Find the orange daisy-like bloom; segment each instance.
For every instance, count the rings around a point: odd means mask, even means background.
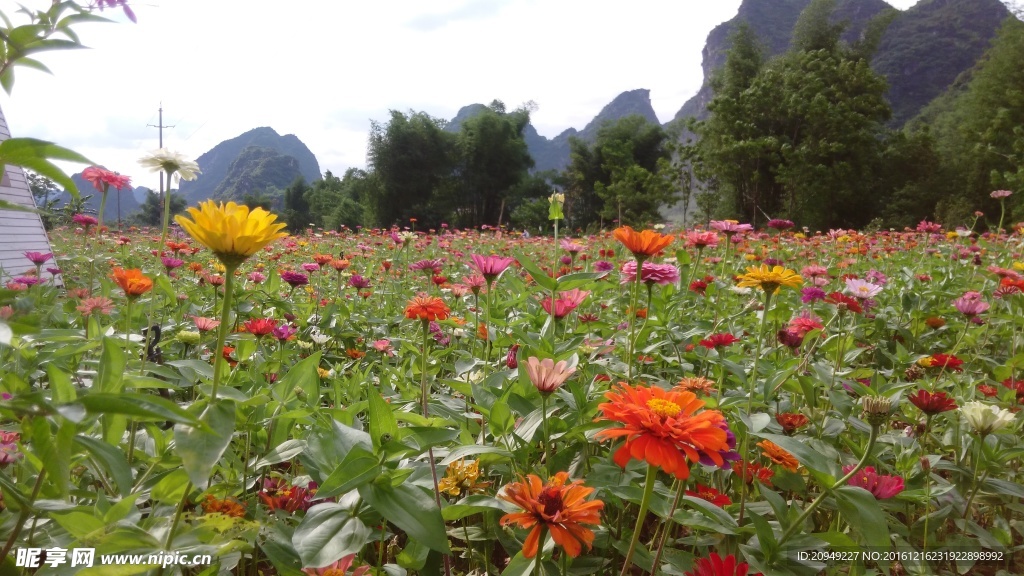
[[[672,243],[675,238],[671,235],[665,235],[653,230],[645,230],[638,232],[627,225],[614,230],[613,235],[619,241],[640,261],[655,255]]]
[[[522,528],[531,528],[523,547],[523,556],[530,559],[536,556],[544,527],[550,531],[556,544],[560,545],[570,557],[576,558],[581,552],[584,543],[590,551],[594,538],[594,532],[581,524],[599,524],[604,503],[599,500],[585,500],[595,489],[583,486],[580,479],[567,484],[568,472],[559,472],[545,483],[536,475],[531,474],[521,481],[509,483],[498,497],[520,507],[525,511],[506,514],[500,522],[503,527],[513,523]]]
[[[451,309],[439,298],[421,293],[409,301],[405,309],[405,316],[409,319],[416,319],[427,321],[443,320],[448,318]]]
[[[208,514],[219,513],[228,516],[240,518],[245,516],[246,511],[244,505],[232,499],[228,499],[220,500],[215,498],[211,495],[207,495],[204,501],[201,505],[204,513]]]
[[[791,472],[796,472],[799,466],[799,462],[787,451],[776,444],[768,440],[763,440],[755,445],[765,450],[761,453],[774,463],[782,467]]]
[[[724,466],[726,457],[731,457],[730,433],[724,417],[718,410],[707,410],[697,413],[706,404],[690,391],[666,391],[657,387],[631,386],[620,382],[617,389],[607,392],[605,396],[608,401],[599,405],[605,419],[623,423],[622,427],[603,430],[596,435],[600,439],[625,437],[625,443],[614,453],[613,460],[624,468],[631,458],[645,461],[650,465],[657,466],[681,479],[689,477],[689,462],[703,461],[709,465]]]
[[[140,269],[131,269],[125,270],[116,266],[112,273],[112,277],[117,284],[121,287],[129,298],[137,297],[149,291],[153,288],[153,281],[149,278],[143,275]]]
[[[709,394],[715,390],[713,388],[715,384],[713,381],[703,377],[684,377],[677,383],[676,388],[677,391],[687,391],[697,393]]]

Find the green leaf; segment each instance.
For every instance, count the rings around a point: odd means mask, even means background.
[[[526,270],[537,284],[542,288],[549,291],[554,290],[558,287],[558,281],[548,275],[535,263],[520,252],[514,252],[514,255],[524,270]]]
[[[414,540],[410,540],[402,551],[397,555],[396,560],[399,566],[408,570],[422,570],[426,563],[430,549]]]
[[[221,458],[231,441],[235,426],[235,402],[230,400],[219,399],[205,408],[199,419],[206,427],[196,427],[179,424],[174,427],[175,452],[181,457],[183,466],[193,484],[201,490],[206,490],[214,466]]]
[[[488,426],[493,435],[497,437],[503,436],[514,430],[515,420],[506,400],[498,400],[491,406],[489,417]]]
[[[73,536],[78,539],[83,539],[91,534],[95,532],[103,531],[106,527],[104,520],[94,514],[76,511],[62,513],[52,512],[49,515],[55,522],[65,529]]]
[[[369,430],[375,453],[379,453],[382,445],[397,439],[399,431],[395,415],[391,407],[376,389],[369,389],[368,396]]]
[[[891,545],[886,515],[882,510],[874,496],[868,491],[859,487],[846,485],[833,491],[841,514],[854,530],[860,534],[865,544],[876,549],[888,549]]]
[[[114,414],[130,416],[143,421],[171,421],[176,423],[194,425],[198,423],[197,419],[172,401],[154,395],[135,393],[110,394],[102,393],[91,393],[83,396],[76,401],[89,412],[103,414]]]
[[[292,539],[292,543],[299,555],[303,566],[312,567],[324,567],[347,555],[360,551],[369,541],[371,530],[347,507],[337,503],[323,503],[311,507],[295,530]]]
[[[292,459],[302,453],[306,448],[306,442],[302,440],[290,439],[279,445],[269,452],[262,458],[257,461],[254,468],[258,470],[265,467]]]
[[[176,504],[180,502],[185,495],[185,490],[188,484],[189,477],[184,469],[178,468],[168,473],[157,482],[152,489],[151,494],[153,499],[164,504]]]
[[[579,272],[577,273],[572,273],[562,276],[557,279],[557,290],[569,290],[587,285],[595,281],[607,276],[610,272]]]
[[[320,396],[320,388],[319,375],[317,371],[321,357],[321,352],[317,351],[296,364],[274,385],[273,390],[277,400],[284,402],[294,396],[294,390],[301,389],[306,397],[303,401],[310,405],[318,405]]]
[[[109,393],[115,393],[123,391],[123,382],[127,360],[122,345],[112,338],[103,337],[103,347],[97,374],[97,380],[94,387],[98,392]]]
[[[396,487],[382,486],[374,483],[360,487],[359,491],[364,500],[391,522],[406,532],[410,538],[438,552],[447,553],[449,549],[444,522],[433,496],[421,488],[407,483]]]
[[[450,463],[472,455],[483,454],[495,454],[505,458],[511,459],[513,457],[512,453],[505,449],[493,446],[475,445],[463,445],[451,451],[448,456],[441,461],[440,465],[446,465]]]
[[[483,495],[470,495],[456,503],[445,507],[442,511],[442,515],[445,521],[450,521],[459,520],[463,518],[474,514],[485,513],[497,510],[504,512],[506,510],[501,501],[494,497]]]
[[[0,165],[9,164],[24,167],[50,179],[64,188],[76,201],[79,197],[77,188],[73,181],[59,168],[49,160],[58,160],[86,164],[94,164],[90,160],[75,152],[46,141],[30,138],[10,138],[0,143]],[[10,93],[10,85],[4,84],[5,89]],[[8,80],[13,83],[13,76]],[[0,78],[0,83],[5,79]]]
[[[324,499],[346,493],[372,481],[380,474],[381,468],[380,463],[374,454],[360,447],[353,447],[333,472],[329,475],[318,489],[316,495],[316,499]]]
[[[74,439],[74,443],[86,450],[113,481],[118,490],[122,494],[128,493],[132,487],[132,474],[125,455],[123,451],[111,445],[91,437],[79,434]]]

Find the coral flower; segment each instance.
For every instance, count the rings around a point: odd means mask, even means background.
[[[920,390],[908,396],[909,401],[929,416],[956,409],[958,407],[955,401],[944,392],[940,391],[932,393],[925,390]]]
[[[110,315],[114,308],[114,303],[110,299],[103,297],[91,297],[82,300],[80,304],[76,308],[85,318],[92,314]]]
[[[885,475],[877,474],[874,467],[868,466],[860,471],[850,479],[849,484],[867,490],[877,499],[890,499],[904,490],[904,482],[903,478],[899,476]],[[843,466],[843,471],[844,475],[850,472],[855,467],[852,465]]]
[[[198,330],[202,332],[210,331],[219,326],[221,321],[205,317],[191,316]]]
[[[221,513],[227,516],[240,518],[244,517],[246,512],[244,505],[232,499],[226,499],[220,500],[215,498],[211,495],[207,495],[201,506],[205,514]]]
[[[719,241],[719,238],[716,232],[710,231],[691,231],[687,233],[686,240],[686,245],[692,248],[696,248],[699,250],[707,247],[716,248]]]
[[[922,358],[918,361],[918,365],[927,368],[945,368],[955,372],[961,372],[963,361],[956,356],[938,353]]]
[[[119,191],[129,185],[131,177],[95,166],[92,166],[85,169],[81,174],[82,178],[91,183],[96,189],[96,190],[105,194],[111,186]]]
[[[613,460],[624,468],[631,458],[645,461],[650,465],[658,467],[682,480],[689,477],[689,462],[702,461],[722,467],[731,452],[730,435],[724,416],[716,410],[706,410],[696,413],[706,404],[690,391],[666,391],[657,387],[631,386],[620,382],[618,388],[606,393],[605,398],[609,401],[598,405],[605,419],[623,423],[622,427],[606,429],[596,434],[599,440],[624,437],[626,442],[614,453]]]
[[[711,335],[706,339],[700,341],[699,344],[708,349],[716,349],[720,347],[725,347],[740,341],[740,340],[730,333],[717,333]]]
[[[763,455],[776,464],[791,472],[796,472],[799,466],[799,462],[790,453],[774,443],[768,440],[763,440],[755,445],[763,449]]]
[[[712,553],[707,557],[696,560],[693,566],[693,570],[685,572],[685,576],[748,576],[749,572],[749,567],[747,563],[741,563],[731,554],[723,558],[716,553]]]
[[[271,334],[278,324],[278,320],[274,319],[260,318],[247,320],[243,325],[246,331],[258,338]]]
[[[653,230],[646,230],[639,232],[628,226],[624,226],[614,230],[612,235],[630,251],[639,262],[655,255],[672,243],[674,237],[670,235],[665,235]]]
[[[713,390],[714,382],[704,377],[684,377],[677,383],[676,388],[677,391],[691,391],[689,392],[708,394],[714,391]]]
[[[409,319],[416,319],[427,321],[444,320],[448,318],[450,312],[449,308],[440,298],[426,295],[422,293],[409,300],[405,309],[405,316]]]
[[[153,288],[153,281],[142,274],[141,270],[137,269],[131,269],[125,270],[115,266],[111,276],[117,284],[124,290],[126,296],[130,298],[136,298],[149,291]]]
[[[575,367],[567,368],[567,362],[563,360],[556,363],[551,359],[547,358],[542,360],[532,356],[528,358],[526,370],[530,380],[541,393],[546,395],[550,394],[559,388],[564,382],[569,377],[576,371]]]
[[[745,476],[745,484],[751,484],[755,479],[768,487],[772,486],[771,480],[775,473],[769,468],[763,466],[755,462],[747,462],[739,461],[733,463],[732,468],[734,473],[739,476]],[[744,466],[746,467],[745,473]]]
[[[836,306],[840,310],[848,310],[857,313],[863,313],[863,308],[861,303],[854,298],[850,297],[839,292],[834,292],[825,297],[825,302]]]
[[[747,273],[740,277],[739,287],[759,288],[769,294],[774,294],[782,287],[798,288],[803,282],[802,277],[792,270],[777,265],[771,268],[765,264],[758,267],[751,266],[747,268]]]
[[[509,483],[498,497],[520,507],[525,511],[506,514],[500,521],[502,527],[514,523],[520,527],[531,529],[524,543],[523,556],[530,559],[536,556],[539,548],[541,535],[545,528],[550,532],[556,544],[560,545],[570,557],[578,557],[584,543],[591,550],[594,537],[593,531],[582,524],[600,524],[600,512],[605,504],[598,500],[585,500],[595,489],[583,486],[580,479],[567,484],[568,476],[567,472],[559,472],[544,484],[538,476],[531,474],[517,482]]]
[[[225,204],[209,200],[199,204],[199,208],[191,207],[187,209],[192,220],[180,214],[174,218],[195,240],[210,249],[227,266],[237,266],[243,261],[275,240],[287,236],[284,223],[275,223],[277,216],[259,207],[251,210],[246,206],[229,202]]]
[[[303,568],[301,572],[307,576],[346,576],[350,568],[356,557],[355,553],[342,557],[342,558],[326,566],[318,568]],[[364,576],[373,568],[367,564],[356,568],[351,572],[351,576]]]

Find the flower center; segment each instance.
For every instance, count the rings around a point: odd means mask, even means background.
[[[554,516],[563,510],[564,506],[560,490],[553,487],[544,490],[537,499],[544,507],[544,514],[550,517]]]
[[[653,412],[664,417],[673,417],[678,415],[681,411],[681,407],[675,403],[667,400],[655,398],[648,401],[646,406]]]

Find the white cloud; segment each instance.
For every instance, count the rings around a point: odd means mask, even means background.
[[[43,54],[54,76],[20,70],[12,97],[0,96],[12,133],[48,139],[73,148],[100,164],[133,176],[136,185],[155,186],[155,178],[137,166],[136,159],[157,144],[157,106],[164,104],[165,146],[196,157],[224,140],[256,127],[269,125],[282,134],[295,133],[316,155],[323,169],[340,174],[348,167],[365,165],[366,136],[372,119],[386,120],[388,109],[417,109],[448,119],[463,105],[500,99],[512,108],[531,99],[540,105],[532,120],[540,133],[551,138],[569,127],[581,128],[606,104],[626,89],[649,88],[657,115],[666,122],[701,85],[701,50],[709,30],[734,15],[741,1],[611,0],[456,0],[371,2],[236,0],[149,0],[132,3],[139,23],[128,23],[117,10],[103,13],[119,23],[82,25],[80,36],[90,50]],[[915,0],[895,0],[890,3],[905,9]],[[27,0],[31,7],[45,6],[49,0]]]

